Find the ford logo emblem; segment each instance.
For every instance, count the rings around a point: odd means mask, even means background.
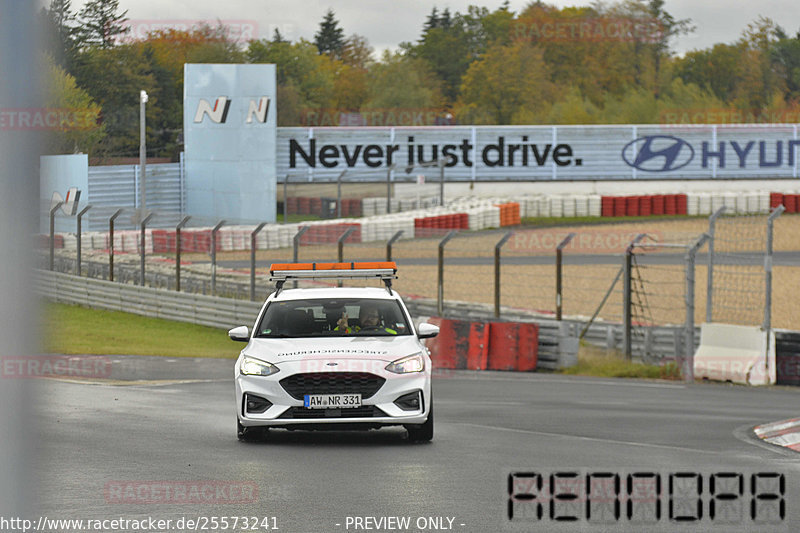
[[[338,366],[338,363],[334,362],[329,362],[325,364],[328,366]]]
[[[622,158],[630,166],[643,171],[656,172],[665,172],[683,168],[691,162],[694,156],[694,150],[690,144],[684,140],[673,136],[665,135],[654,135],[639,138],[627,144],[622,151]]]

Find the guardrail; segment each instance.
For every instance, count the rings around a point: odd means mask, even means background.
[[[36,270],[33,275],[37,293],[50,300],[65,303],[76,304],[103,309],[128,312],[142,315],[227,329],[240,325],[250,325],[254,323],[262,303],[179,292],[81,277],[55,272]]]
[[[240,325],[250,325],[254,323],[261,306],[260,302],[208,296],[101,280],[42,270],[34,270],[34,280],[37,293],[52,301],[126,312],[225,329]],[[534,322],[539,325],[538,369],[552,370],[568,365],[577,354],[579,333],[584,329],[586,322],[575,320],[558,321],[516,309],[503,308],[503,321]],[[685,326],[678,325],[643,328],[643,334],[633,337],[631,347],[634,358],[653,363],[685,357]],[[778,384],[800,385],[800,332],[775,330],[778,356]],[[584,341],[606,349],[622,350],[624,336],[623,325],[610,323],[592,323],[586,331]],[[496,321],[493,305],[446,301],[442,313],[444,318]],[[407,307],[415,318],[437,316],[437,300],[419,298],[406,300]],[[695,345],[699,344],[699,328],[695,328]]]

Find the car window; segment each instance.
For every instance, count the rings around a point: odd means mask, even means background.
[[[383,336],[410,335],[411,331],[406,317],[398,301],[394,300],[360,298],[343,298],[339,299],[312,299],[270,302],[257,328],[255,337],[264,338],[286,338],[328,336]]]

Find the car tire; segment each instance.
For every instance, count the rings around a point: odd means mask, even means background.
[[[239,441],[251,441],[263,439],[267,436],[268,428],[260,427],[244,427],[237,417],[237,437]]]
[[[432,440],[433,436],[434,421],[433,412],[433,408],[432,405],[428,417],[425,423],[421,424],[414,424],[404,425],[408,433],[408,439],[412,442],[428,442]]]

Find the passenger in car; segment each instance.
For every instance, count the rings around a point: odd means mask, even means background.
[[[346,311],[340,318],[334,331],[339,331],[347,333],[372,330],[396,335],[398,331],[383,326],[379,310],[377,306],[372,304],[366,304],[361,306],[359,313],[359,319],[358,324],[353,328],[349,327]]]

